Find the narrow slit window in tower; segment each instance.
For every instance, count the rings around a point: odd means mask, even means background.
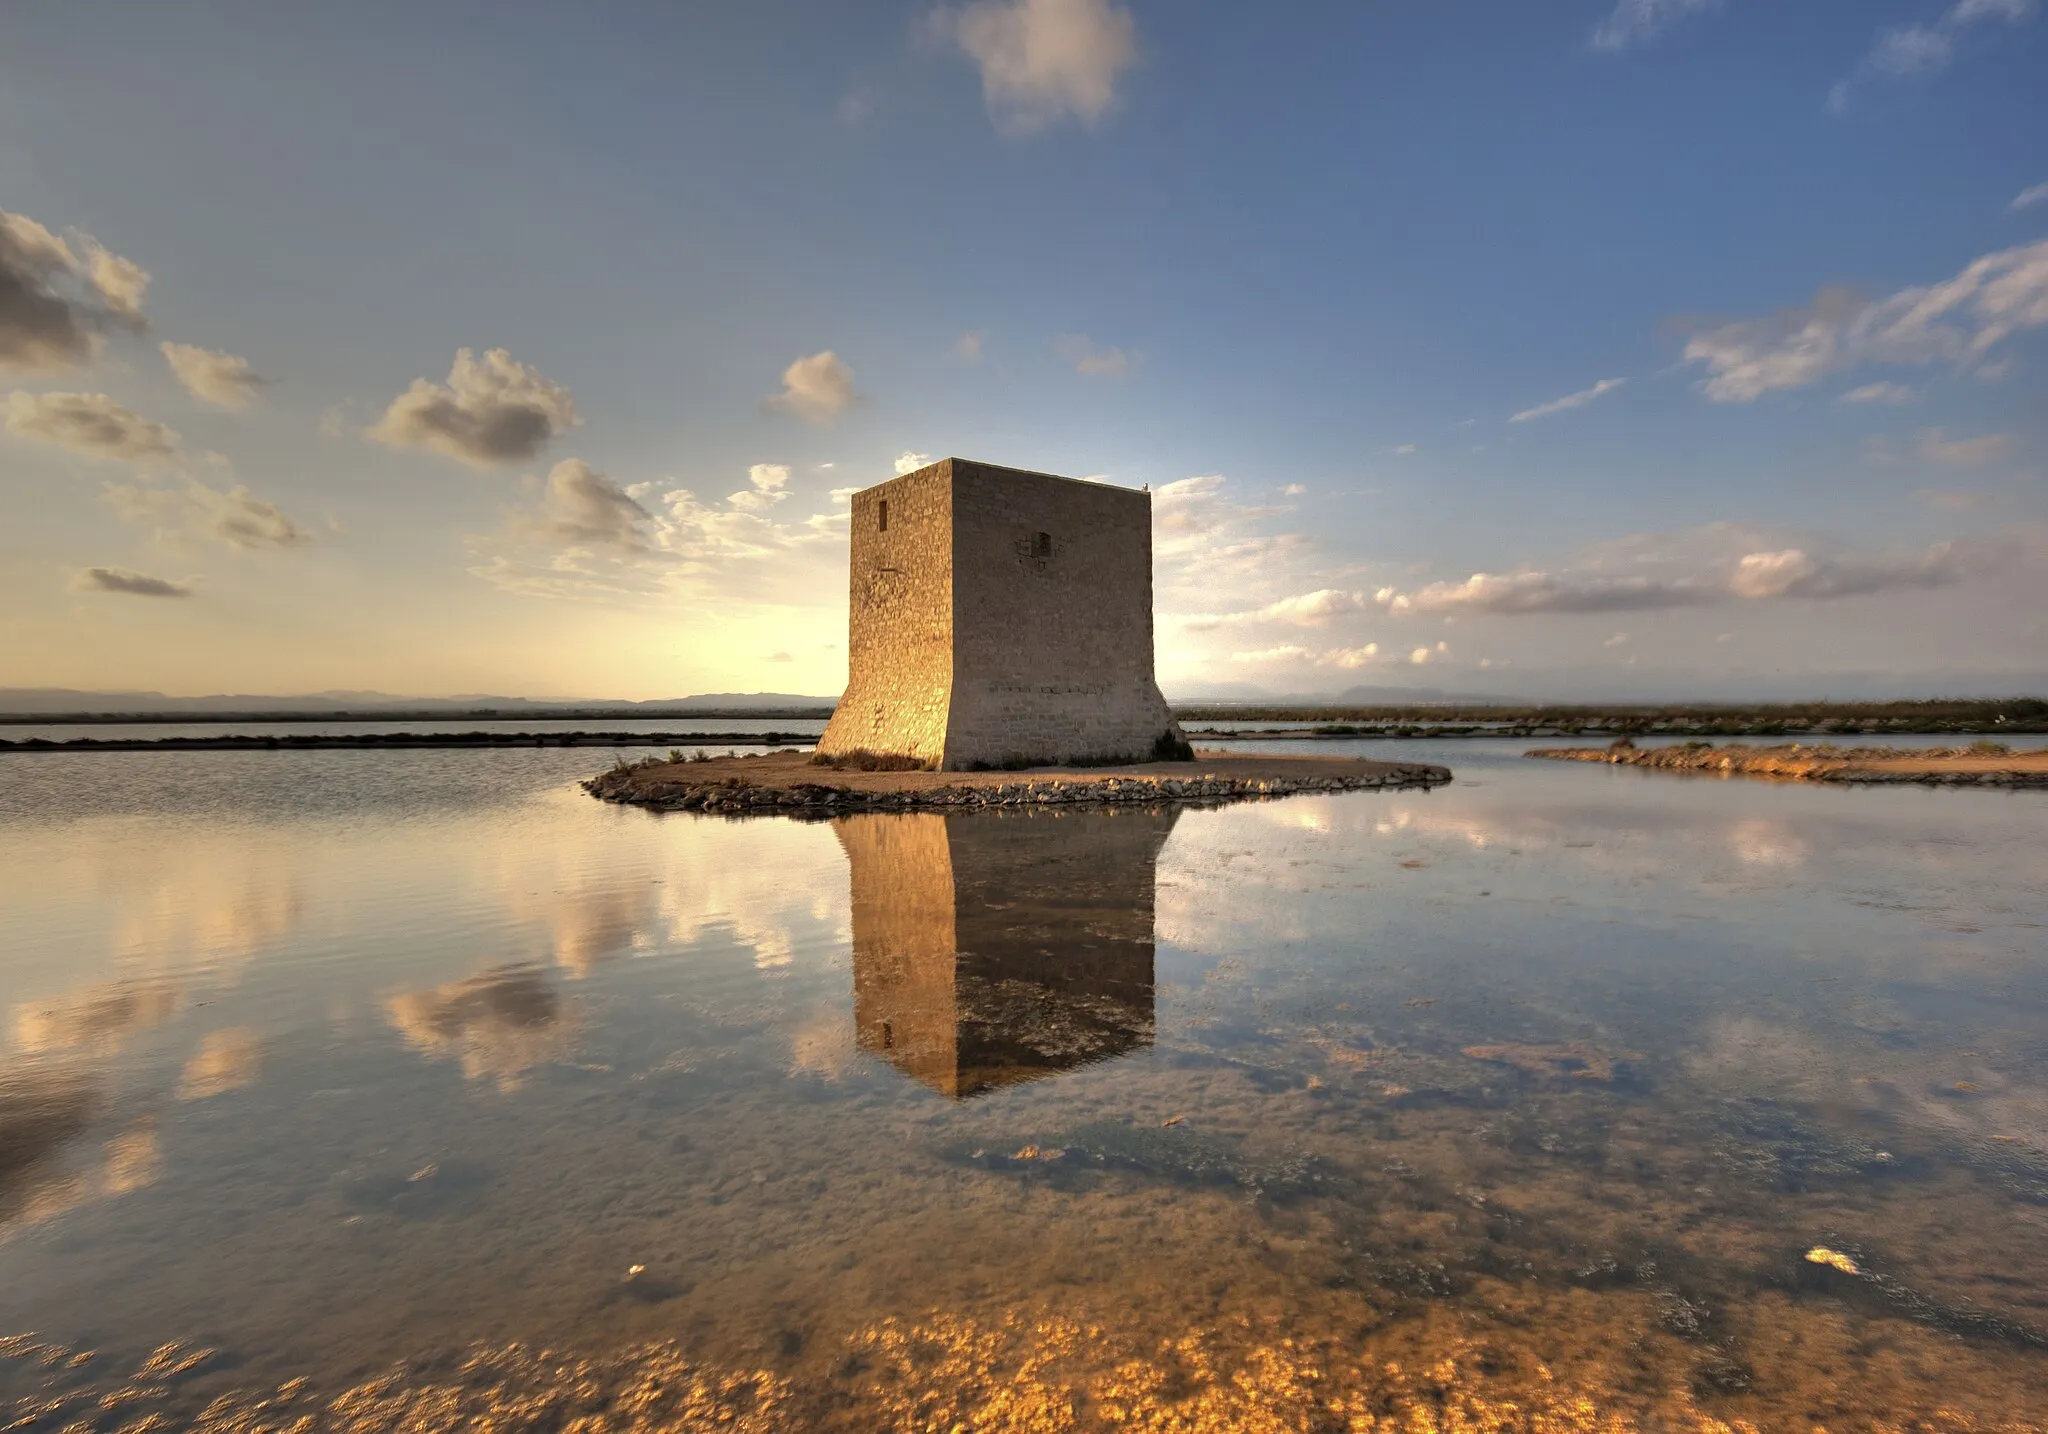
[[[879,518],[877,531],[886,532],[888,527],[888,500],[880,500],[878,504]]]
[[[1047,559],[1051,556],[1052,548],[1052,539],[1050,534],[1046,532],[1040,532],[1036,534],[1035,551],[1037,558],[1042,560]]]

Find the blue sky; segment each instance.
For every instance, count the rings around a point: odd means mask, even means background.
[[[952,453],[1155,489],[1161,672],[1168,691],[1332,692],[1357,683],[1540,695],[1816,695],[2048,688],[2047,193],[2048,23],[2033,0],[1690,0],[1265,6],[1101,0],[975,0],[957,5],[789,2],[738,5],[25,5],[0,13],[0,295],[0,684],[283,692],[330,688],[645,697],[709,690],[835,691],[844,674],[844,491],[892,476],[903,455]]]

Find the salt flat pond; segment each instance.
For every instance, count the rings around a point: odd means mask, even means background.
[[[1637,1427],[2040,1427],[2048,1372],[2048,808],[2041,794],[1780,787],[1521,762],[1523,742],[1329,744],[1328,750],[1452,765],[1443,790],[1300,797],[1221,809],[733,821],[602,806],[574,789],[594,758],[582,751],[49,754],[0,766],[0,1336],[0,1398],[55,1400],[39,1425],[117,1428],[150,1414],[248,1429],[315,1412],[335,1427],[653,1419],[723,1428],[1192,1428]]]

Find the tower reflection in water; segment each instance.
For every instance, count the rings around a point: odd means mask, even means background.
[[[858,1044],[912,1078],[957,1100],[1149,1047],[1154,1033],[1154,911],[1157,858],[1179,814],[1171,808],[1155,811],[866,815],[844,817],[833,824],[851,864],[855,1019]]]

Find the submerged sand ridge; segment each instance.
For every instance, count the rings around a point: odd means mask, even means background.
[[[585,790],[601,800],[662,810],[825,816],[854,811],[1108,805],[1170,801],[1221,802],[1320,792],[1436,786],[1451,780],[1451,770],[1438,765],[1313,756],[1234,756],[1202,751],[1193,760],[1089,768],[1055,767],[979,772],[870,771],[819,765],[805,752],[790,750],[765,754],[620,765],[584,783]]]
[[[1990,746],[1948,749],[1844,748],[1796,744],[1762,747],[1689,743],[1651,748],[1624,745],[1530,750],[1527,757],[1645,767],[1664,770],[1854,784],[1906,784],[2008,788],[2048,788],[2048,749],[2013,753]]]

